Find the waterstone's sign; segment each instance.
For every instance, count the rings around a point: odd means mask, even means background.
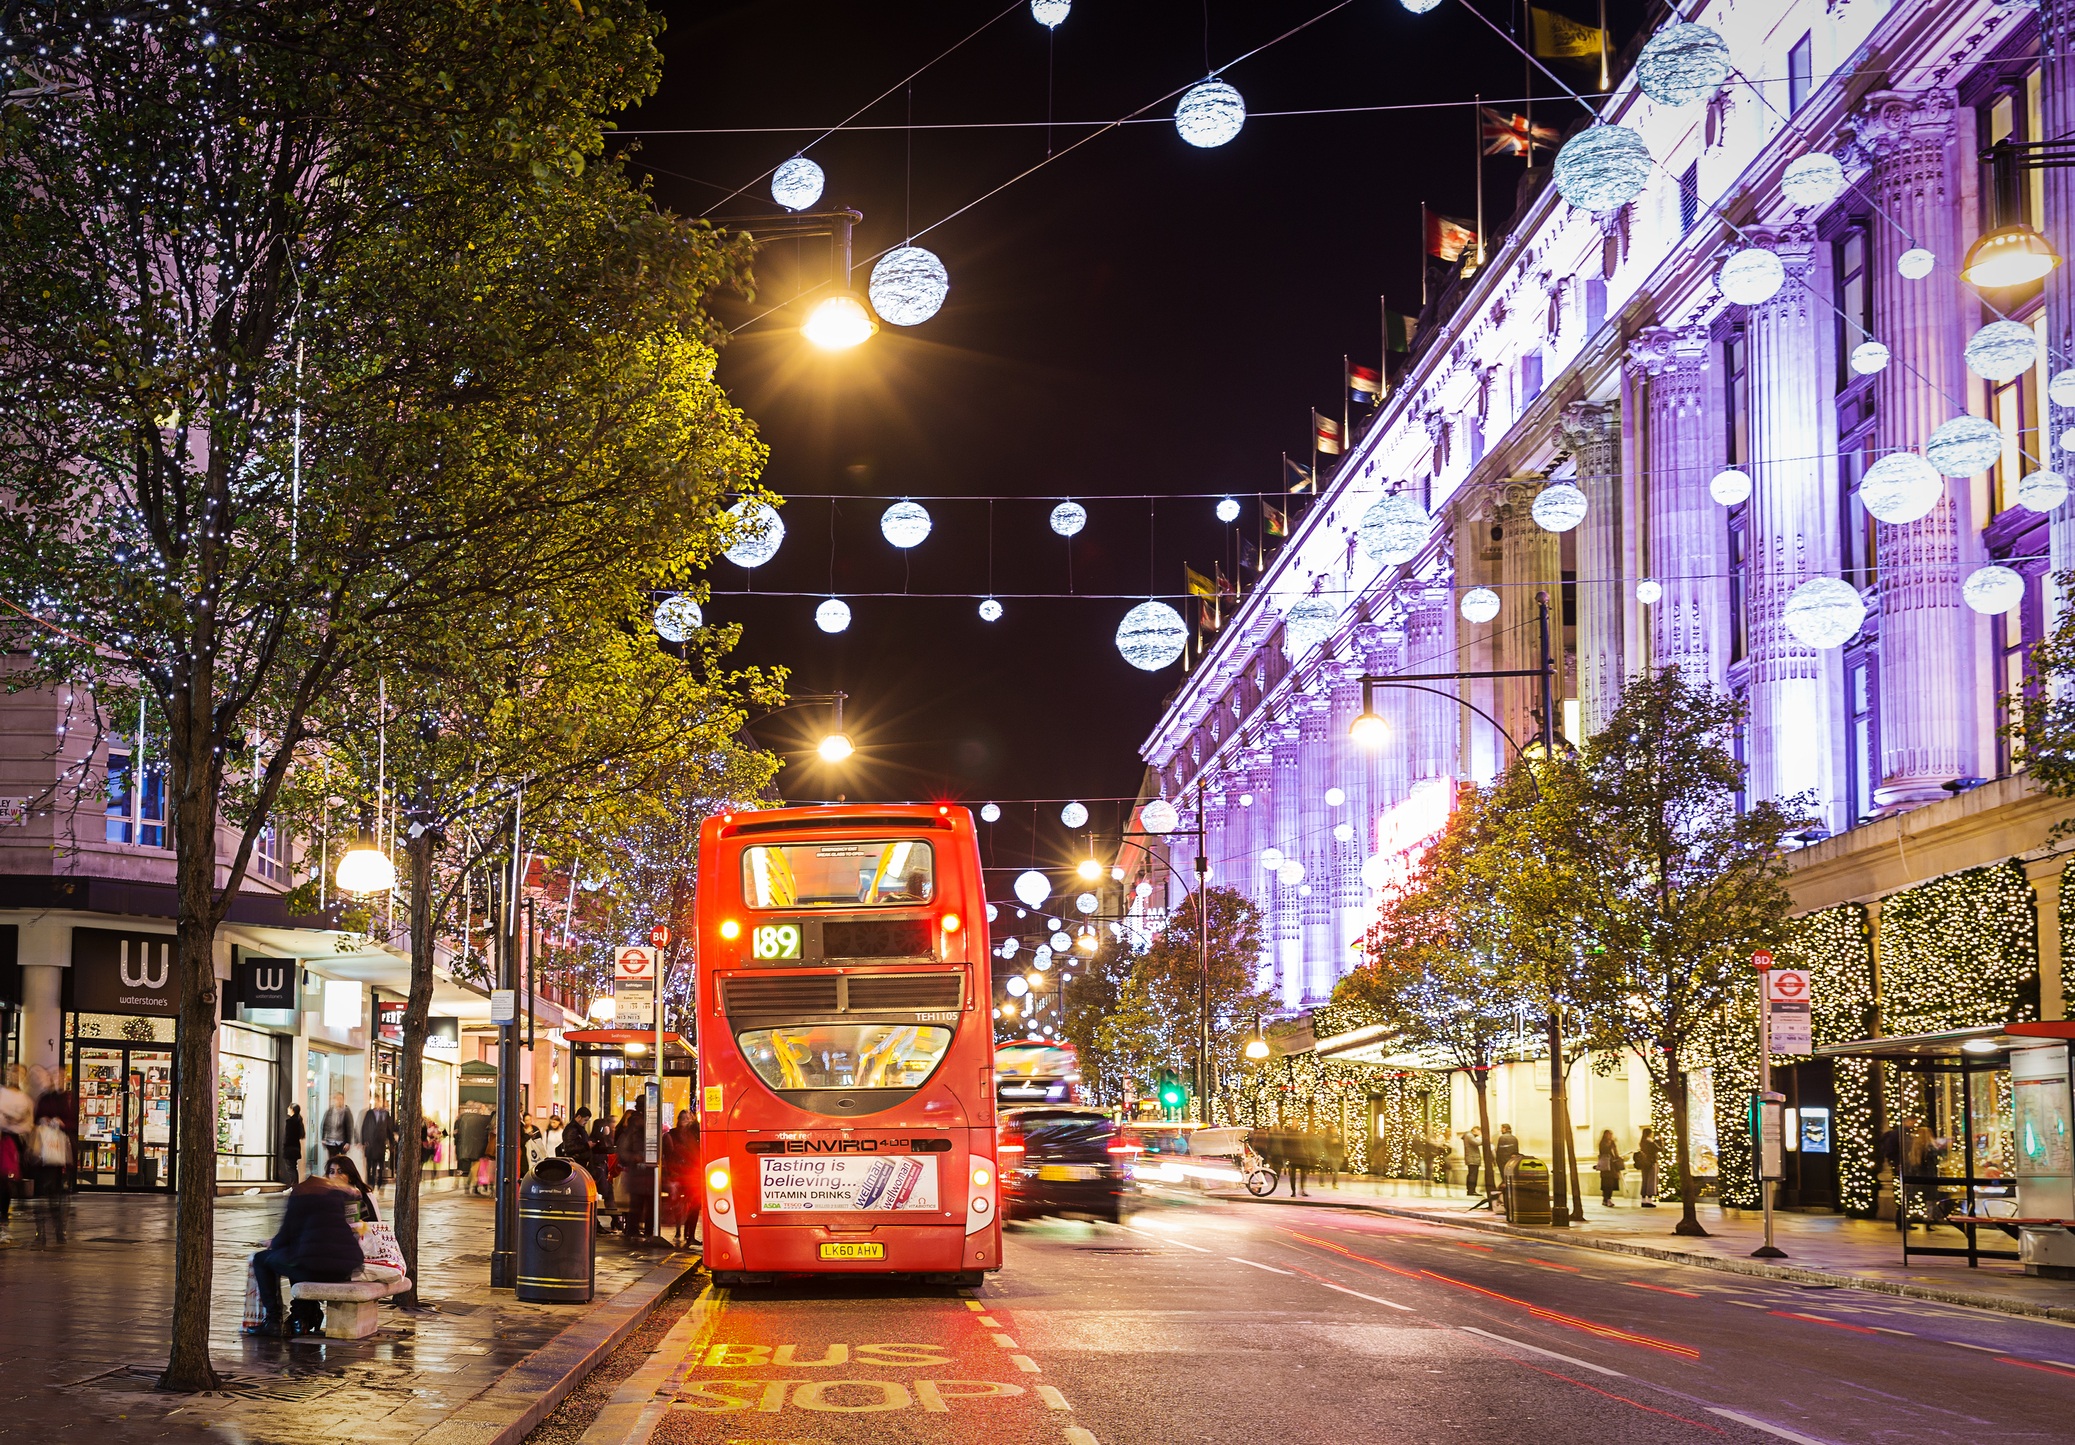
[[[176,937],[170,933],[146,933],[84,928],[73,929],[72,983],[73,1006],[78,1012],[177,1016],[179,1009],[179,984]]]

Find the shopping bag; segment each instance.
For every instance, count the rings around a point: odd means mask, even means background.
[[[632,1194],[631,1190],[632,1180],[631,1171],[622,1171],[613,1180],[613,1201],[616,1207],[627,1208],[632,1206]]]
[[[257,1329],[265,1322],[264,1317],[261,1291],[256,1272],[248,1261],[247,1278],[244,1301],[242,1327],[247,1330]]]
[[[32,1137],[32,1151],[41,1165],[51,1168],[69,1167],[71,1160],[70,1140],[61,1123],[56,1118],[45,1118],[38,1123]]]
[[[494,1188],[496,1183],[495,1160],[488,1155],[478,1160],[475,1166],[474,1182],[477,1187],[486,1188]]]
[[[383,1223],[369,1223],[361,1234],[360,1245],[365,1263],[382,1265],[399,1270],[405,1270],[406,1266],[392,1227]]]

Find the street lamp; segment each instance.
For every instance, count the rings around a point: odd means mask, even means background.
[[[820,348],[833,351],[850,349],[869,339],[878,329],[878,323],[867,304],[851,289],[852,227],[863,219],[861,213],[848,207],[824,212],[807,212],[769,217],[742,218],[733,223],[754,241],[756,233],[779,232],[792,237],[825,236],[832,238],[832,293],[815,305],[801,331],[806,340]]]
[[[587,1010],[589,1017],[596,1021],[602,1022],[615,1016],[616,1006],[614,999],[608,996],[601,996],[592,1000]]]
[[[858,345],[876,333],[878,326],[863,302],[851,293],[843,292],[828,297],[817,305],[802,328],[802,333],[808,341],[826,350],[844,350]]]
[[[1093,881],[1099,880],[1103,872],[1102,866],[1095,858],[1091,857],[1082,861],[1077,868],[1078,875],[1084,880]]]
[[[1270,1049],[1264,1039],[1258,1036],[1249,1040],[1245,1047],[1245,1057],[1256,1062],[1265,1059],[1269,1056]]]
[[[848,694],[841,692],[821,694],[798,694],[788,703],[763,715],[767,717],[796,706],[830,703],[834,706],[833,730],[821,738],[814,750],[826,763],[837,764],[851,756],[855,749],[843,726],[843,706]]]
[[[1991,164],[1995,225],[1971,245],[1960,269],[1963,280],[1986,290],[2029,284],[2042,278],[2062,261],[2048,240],[2023,219],[2022,170],[2075,167],[2075,140],[2058,140],[2027,143],[2001,142],[1979,151],[1979,158]]]
[[[390,891],[396,885],[396,870],[394,864],[365,834],[353,842],[342,857],[335,873],[335,882],[344,893],[361,895]]]

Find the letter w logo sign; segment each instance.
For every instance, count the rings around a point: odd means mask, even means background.
[[[161,989],[166,985],[170,970],[170,943],[160,943],[157,947],[158,957],[155,974],[151,967],[151,945],[137,939],[137,969],[133,975],[130,957],[132,939],[124,938],[121,943],[120,978],[125,987]]]

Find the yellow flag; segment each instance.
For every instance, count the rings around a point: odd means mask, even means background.
[[[1602,32],[1598,28],[1581,24],[1563,15],[1538,7],[1530,6],[1531,28],[1531,47],[1537,56],[1544,58],[1597,60],[1602,52]]]
[[[1211,580],[1184,564],[1185,586],[1188,593],[1205,598],[1215,598],[1217,592]]]

